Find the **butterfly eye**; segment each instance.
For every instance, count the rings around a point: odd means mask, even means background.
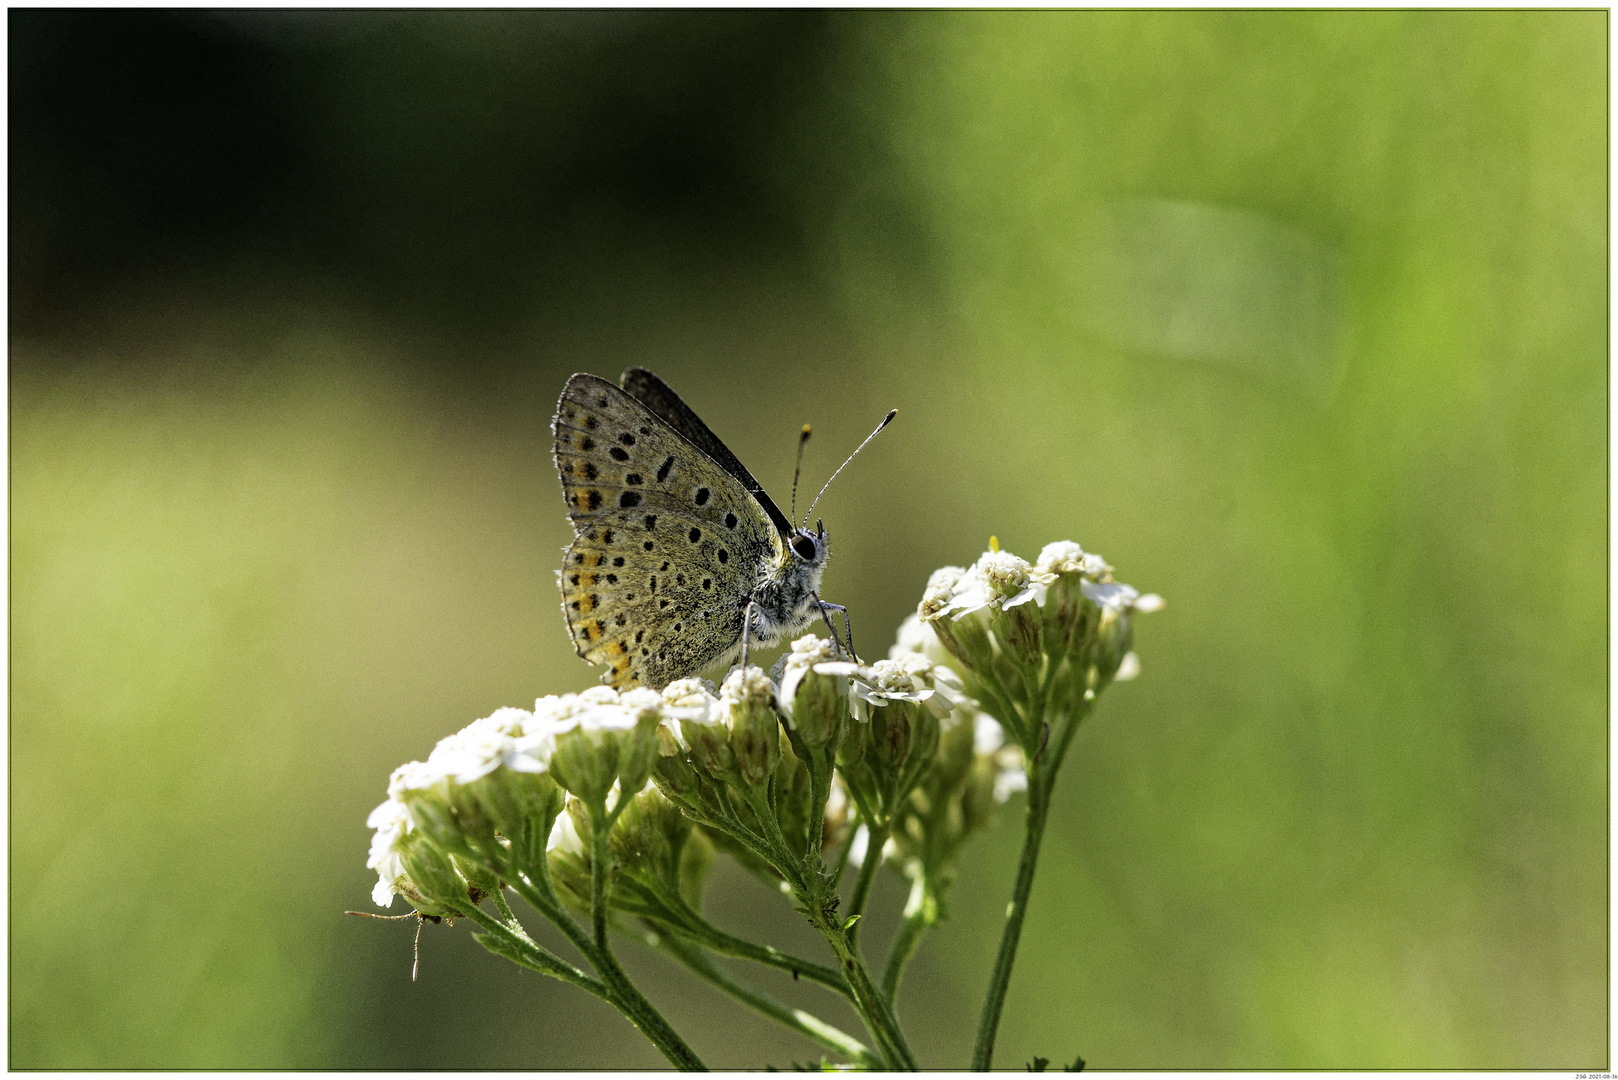
[[[791,542],[795,551],[801,558],[812,561],[816,556],[817,548],[813,539],[805,535],[800,534]]]

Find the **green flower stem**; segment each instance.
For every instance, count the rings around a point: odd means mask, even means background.
[[[595,964],[595,946],[589,934],[563,907],[556,895],[550,879],[548,863],[541,859],[535,865],[532,879],[523,874],[516,874],[507,884],[561,931],[581,954]]]
[[[675,959],[691,971],[749,1007],[795,1031],[853,1063],[871,1070],[886,1071],[889,1067],[885,1061],[852,1036],[804,1011],[793,1008],[738,981],[713,962],[699,946],[659,933],[652,933],[648,944]]]
[[[799,891],[803,890],[805,883],[801,869],[803,861],[800,855],[785,838],[766,792],[755,788],[748,790],[748,802],[764,831],[764,847],[759,853],[765,856],[786,879],[791,887]]]
[[[890,826],[885,822],[880,825],[873,822],[868,825],[868,842],[864,860],[860,868],[848,909],[848,918],[863,914],[872,889],[876,873],[882,863],[882,854],[889,836]],[[849,930],[850,941],[857,941],[859,924],[855,923]]]
[[[628,978],[612,953],[608,935],[608,912],[607,889],[611,856],[609,840],[610,818],[599,803],[590,807],[592,850],[592,888],[591,909],[594,951],[590,958],[610,988],[621,1010],[654,1044],[679,1071],[707,1071],[704,1064]]]
[[[735,936],[715,926],[688,905],[682,897],[664,896],[665,905],[673,908],[680,929],[706,948],[721,955],[747,960],[786,971],[832,989],[852,1001],[853,995],[848,983],[836,969],[783,952],[771,946],[756,943]]]
[[[888,1002],[872,979],[850,934],[834,924],[823,920],[816,920],[816,924],[831,945],[853,992],[855,1004],[883,1055],[898,1071],[917,1071],[917,1065]]]
[[[520,930],[521,925],[512,911],[504,897],[503,890],[497,890],[491,895],[496,907],[504,921],[515,929]]]
[[[1007,990],[1030,894],[1049,807],[1043,770],[1030,770],[1027,798],[1025,838],[1016,879],[995,965],[981,1015],[971,1066],[973,1072],[990,1070],[997,1029]]]
[[[905,968],[926,932],[938,921],[938,898],[925,875],[919,875],[914,881],[901,926],[890,949],[884,972],[882,990],[890,1006],[896,1008],[898,988]]]
[[[1063,720],[1056,720],[1060,731],[1055,745],[1045,747],[1044,760],[1029,763],[1024,844],[995,966],[983,1006],[971,1067],[975,1071],[990,1070],[998,1024],[1009,984],[1050,806],[1050,797],[1057,773],[1083,716],[1090,705],[1086,704]]]

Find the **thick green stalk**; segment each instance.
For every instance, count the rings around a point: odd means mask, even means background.
[[[885,1061],[852,1036],[806,1012],[789,1006],[738,981],[713,962],[700,947],[657,932],[654,947],[674,958],[693,972],[739,1001],[856,1064],[871,1070],[886,1071],[890,1068]]]
[[[987,1071],[991,1066],[994,1044],[1030,894],[1049,807],[1048,778],[1054,777],[1054,771],[1031,767],[1029,771],[1024,845],[995,965],[982,1010],[971,1066],[973,1071]]]
[[[542,859],[533,868],[532,877],[522,874],[515,875],[507,884],[561,931],[575,948],[599,969],[596,960],[595,946],[589,932],[567,912],[556,895],[550,877],[548,864]]]
[[[608,930],[607,881],[611,863],[609,839],[610,820],[600,806],[591,807],[592,843],[592,896],[591,909],[594,952],[590,958],[610,988],[621,1009],[676,1068],[682,1071],[707,1071],[704,1064],[628,978],[611,951]]]
[[[853,992],[855,1003],[873,1038],[894,1069],[900,1071],[917,1071],[917,1065],[888,1002],[870,976],[851,935],[832,924],[821,922],[818,927],[831,945]]]

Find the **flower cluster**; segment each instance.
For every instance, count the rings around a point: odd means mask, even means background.
[[[961,668],[967,692],[984,703],[1031,758],[1051,735],[1045,725],[1053,707],[1070,715],[1087,707],[1110,681],[1135,677],[1140,667],[1132,651],[1134,615],[1161,609],[1162,598],[1113,581],[1111,567],[1098,555],[1084,552],[1077,543],[1065,541],[1047,545],[1033,564],[992,545],[971,568],[945,567],[932,574],[917,612],[918,621],[932,629],[940,645]]]
[[[585,692],[538,699],[533,711],[505,707],[440,741],[425,762],[413,761],[397,768],[390,779],[387,800],[372,811],[367,824],[375,830],[368,865],[379,874],[372,898],[381,906],[391,906],[393,895],[402,895],[424,914],[455,914],[515,875],[533,872],[548,850],[578,843],[571,817],[561,816],[566,792],[586,805],[602,803],[613,790],[638,791],[645,786],[658,752],[662,697],[648,689],[619,693],[608,687],[595,687]]]
[[[733,993],[735,985],[705,958],[710,951],[789,970],[842,993],[866,1022],[873,1048],[785,1006],[776,1016],[854,1062],[876,1068],[915,1067],[891,1009],[900,975],[921,934],[940,918],[965,845],[1013,793],[1027,790],[1030,821],[1048,808],[1048,790],[1074,730],[1106,684],[1134,677],[1133,616],[1161,608],[1161,599],[1116,582],[1106,562],[1069,541],[1048,545],[1032,565],[992,542],[974,565],[937,570],[887,658],[866,664],[813,633],[798,638],[770,672],[751,666],[731,668],[720,684],[685,677],[660,690],[599,688],[538,699],[531,710],[503,708],[440,741],[426,759],[399,766],[369,820],[375,903],[385,907],[401,895],[423,916],[477,920],[487,948],[588,990],[619,1008],[677,1064],[691,1053],[630,983],[611,955],[607,931],[630,920],[649,943]],[[709,924],[702,914],[702,880],[717,850],[787,895],[832,948],[837,964],[821,965],[741,940]],[[912,883],[911,897],[880,989],[864,967],[857,928],[876,870],[885,862]],[[551,953],[524,932],[502,895],[509,888],[557,925],[599,974],[592,977]],[[859,868],[853,888],[841,888],[845,866]],[[480,907],[492,897],[498,920]]]

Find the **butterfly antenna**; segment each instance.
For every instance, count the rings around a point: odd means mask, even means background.
[[[418,912],[413,911],[402,915],[384,916],[366,912],[350,911],[344,911],[347,915],[372,918],[383,920],[395,920],[415,918],[418,922],[415,938],[413,951],[412,982],[416,982],[419,969],[419,948],[422,929],[427,919]]]
[[[831,476],[821,490],[807,512],[804,521],[805,528],[809,519],[813,514],[814,509],[824,492],[853,458],[897,416],[898,410],[893,408],[872,432]]]
[[[789,516],[789,520],[795,520],[795,511],[796,493],[798,486],[805,446],[811,435],[811,425],[805,424],[802,428],[797,451],[797,462],[795,469],[792,490],[792,508]]]

